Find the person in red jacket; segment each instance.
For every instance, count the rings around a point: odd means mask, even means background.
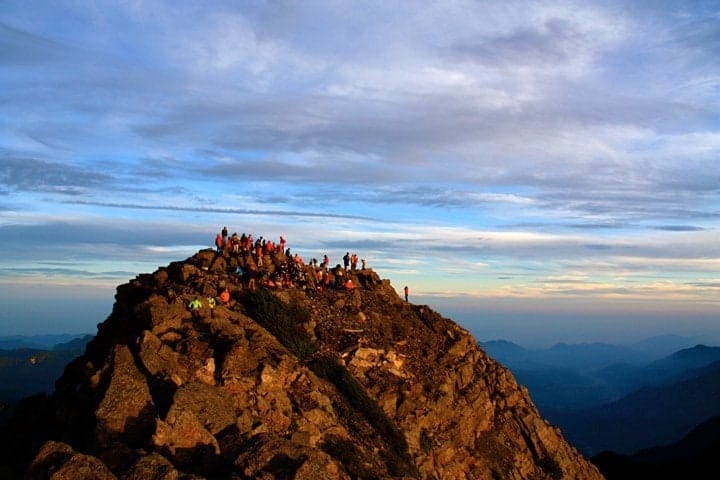
[[[220,252],[222,251],[223,243],[223,239],[220,233],[218,233],[215,240],[215,244],[218,252]]]
[[[230,299],[230,294],[227,288],[225,290],[224,288],[220,295],[220,299],[223,305],[227,305],[229,303]]]

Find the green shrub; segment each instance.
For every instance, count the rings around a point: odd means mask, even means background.
[[[325,440],[321,447],[323,451],[333,457],[341,463],[351,478],[362,480],[379,480],[377,473],[367,469],[365,465],[366,461],[362,453],[352,440],[330,435]]]
[[[379,433],[390,449],[387,453],[387,465],[393,475],[411,475],[416,476],[417,472],[409,455],[407,442],[404,436],[397,427],[387,416],[374,399],[370,397],[360,383],[342,366],[334,358],[323,356],[313,360],[309,365],[312,371],[320,377],[334,384],[339,391],[353,408],[361,412],[373,428]]]
[[[420,444],[421,448],[425,453],[429,453],[432,448],[433,443],[432,440],[428,434],[424,429],[421,434],[420,440]]]
[[[310,319],[310,312],[297,302],[285,303],[269,291],[264,289],[246,292],[244,304],[248,315],[261,325],[277,338],[279,342],[287,348],[301,360],[306,358],[317,350],[307,331],[301,325]]]
[[[545,456],[539,461],[539,465],[542,470],[553,480],[563,480],[564,475],[560,466],[555,459],[549,456]]]

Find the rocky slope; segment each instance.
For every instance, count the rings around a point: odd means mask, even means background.
[[[30,478],[165,479],[230,478],[235,479],[373,479],[396,478],[445,479],[601,479],[601,474],[564,440],[559,430],[541,418],[524,388],[517,385],[511,373],[486,355],[467,331],[427,307],[404,302],[390,285],[369,269],[345,273],[354,281],[355,289],[316,289],[314,268],[305,265],[306,287],[249,290],[233,272],[238,265],[247,269],[252,257],[204,250],[183,262],[177,262],[118,287],[114,309],[84,353],[67,367],[51,397],[36,396],[20,403],[3,436],[1,476]],[[271,272],[287,262],[283,253],[265,257],[263,269]],[[225,287],[231,294],[231,302],[210,308],[207,297],[217,298]],[[187,306],[196,297],[202,298],[202,307],[193,314]]]

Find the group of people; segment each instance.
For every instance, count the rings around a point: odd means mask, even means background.
[[[330,267],[330,257],[325,254],[321,263],[314,257],[307,266],[298,253],[292,254],[285,238],[281,235],[276,243],[261,236],[256,239],[250,234],[245,233],[228,235],[227,227],[223,227],[214,240],[217,254],[229,254],[233,260],[232,274],[248,289],[254,290],[260,286],[276,289],[297,287],[314,289],[318,291],[329,290],[351,290],[356,287],[349,273],[357,270],[359,260],[364,271],[366,267],[366,259],[360,259],[356,253],[347,252],[343,258],[343,265],[338,264],[334,267]],[[197,297],[187,306],[195,315],[202,308],[203,299]],[[230,292],[225,287],[219,297],[219,303],[228,304],[230,300]],[[211,309],[215,306],[216,300],[209,296],[205,301]]]
[[[244,232],[240,237],[237,233],[233,233],[229,238],[227,227],[223,227],[222,231],[216,235],[215,244],[218,254],[226,250],[236,254],[242,254],[249,253],[253,254],[256,258],[261,259],[265,255],[271,254],[275,252],[280,253],[285,253],[288,257],[290,253],[289,249],[285,250],[286,241],[282,235],[281,235],[278,243],[266,240],[261,236],[254,241],[251,234],[247,236]]]
[[[190,303],[189,301],[188,307],[196,319],[198,317],[203,306],[202,299],[197,295]],[[228,305],[231,300],[230,292],[227,288],[223,288],[219,296],[219,300],[222,305]],[[209,308],[212,309],[216,306],[216,298],[212,296],[208,296],[204,298],[207,303]]]

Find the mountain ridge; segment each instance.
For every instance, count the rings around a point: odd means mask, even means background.
[[[720,361],[692,371],[685,379],[669,385],[642,388],[614,402],[585,410],[567,413],[547,411],[548,418],[562,426],[564,433],[575,442],[579,449],[588,454],[595,454],[607,450],[625,454],[629,454],[658,445],[669,444],[677,441],[707,419],[720,414]]]
[[[185,261],[175,262],[118,287],[113,311],[81,356],[68,365],[50,397],[33,397],[20,404],[8,428],[14,441],[3,447],[5,473],[41,477],[52,471],[77,476],[77,467],[100,478],[167,478],[229,478],[424,478],[601,479],[601,473],[564,440],[559,430],[540,417],[525,388],[519,387],[510,372],[486,355],[469,332],[425,306],[404,302],[390,284],[370,269],[320,268],[303,264],[280,250],[260,253],[203,250]],[[334,277],[336,287],[317,276],[319,269]],[[224,289],[229,290],[230,302],[218,302]],[[196,298],[201,306],[195,311],[187,308]],[[242,277],[235,276],[238,267],[247,273]]]

